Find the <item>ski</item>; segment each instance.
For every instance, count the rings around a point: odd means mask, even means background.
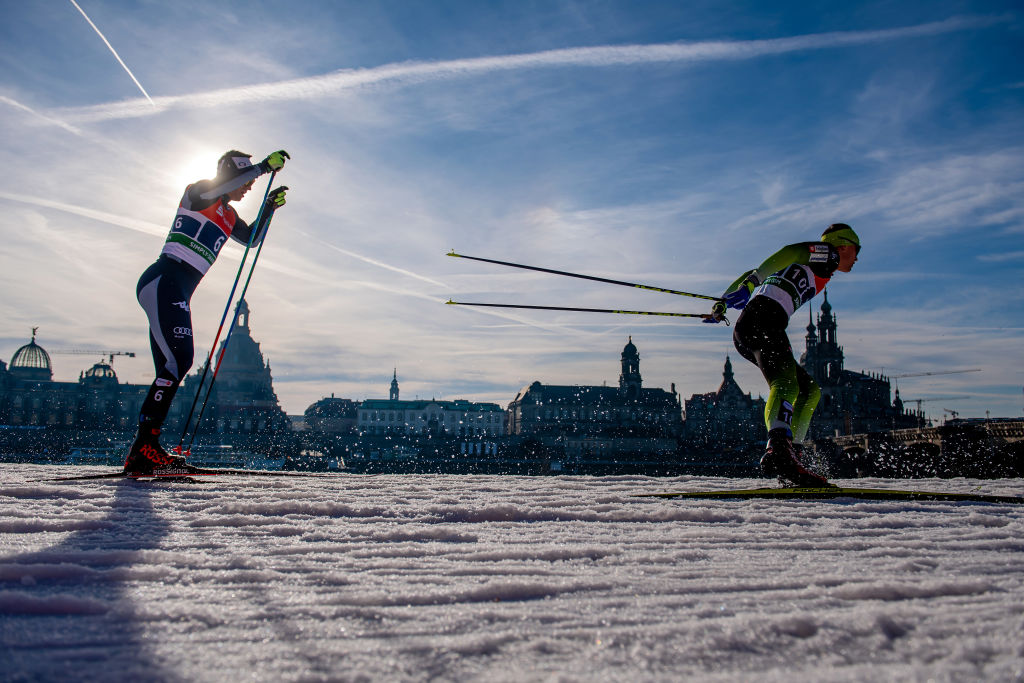
[[[112,479],[127,478],[124,472],[114,472],[110,473],[104,473],[96,474],[54,478],[34,480],[30,480],[34,483],[43,483],[69,481]]]
[[[63,482],[111,479],[152,480],[188,480],[193,477],[228,476],[271,476],[321,478],[333,476],[337,473],[315,472],[306,472],[286,470],[275,471],[265,470],[218,468],[204,468],[187,465],[182,468],[147,474],[129,474],[122,471],[87,475],[82,475],[38,480],[34,482]]]
[[[996,503],[1007,504],[1024,504],[1024,497],[912,490],[842,487],[816,488],[792,487],[787,488],[730,489],[705,491],[693,491],[638,494],[634,497],[706,499],[797,499],[812,500],[850,498],[869,500],[895,500]]]

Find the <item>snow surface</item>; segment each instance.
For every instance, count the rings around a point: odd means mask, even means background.
[[[98,469],[6,464],[0,474],[0,680],[293,681],[297,680],[618,681],[692,680],[841,681],[1024,681],[1024,505],[932,502],[798,501],[707,501],[632,497],[637,493],[765,485],[765,480],[624,477],[380,476],[336,475],[330,478],[220,478],[195,483],[104,481],[53,484],[31,480]],[[865,480],[843,484],[1022,495],[1024,480]]]

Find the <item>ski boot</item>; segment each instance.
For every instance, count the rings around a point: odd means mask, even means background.
[[[781,483],[797,487],[830,488],[834,486],[823,477],[807,469],[801,461],[792,442],[792,438],[785,429],[774,429],[769,432],[768,442],[766,451],[760,462],[762,474],[766,477],[777,477]]]
[[[187,474],[191,467],[185,463],[185,457],[170,454],[162,448],[159,442],[160,428],[140,426],[138,433],[130,449],[124,465],[124,474],[128,476],[163,476],[181,474]]]

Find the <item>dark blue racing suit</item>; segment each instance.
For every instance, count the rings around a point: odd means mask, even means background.
[[[165,420],[178,386],[193,364],[194,348],[190,301],[196,288],[229,237],[242,244],[257,243],[265,230],[271,212],[264,211],[257,225],[249,226],[229,204],[227,195],[265,172],[260,165],[249,165],[231,178],[200,181],[186,187],[173,224],[158,260],[143,272],[137,284],[137,299],[147,315],[156,376],[140,409],[139,426],[159,429]]]

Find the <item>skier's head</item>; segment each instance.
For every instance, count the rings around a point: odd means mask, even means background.
[[[839,263],[836,269],[842,272],[850,272],[857,260],[861,246],[859,238],[849,225],[842,223],[837,223],[828,227],[821,236],[821,240],[835,248],[839,256]]]
[[[230,150],[220,157],[217,168],[217,178],[222,180],[229,179],[238,175],[243,171],[253,165],[251,161],[251,155],[237,150]]]
[[[844,223],[836,223],[829,226],[822,234],[821,241],[837,247],[844,245],[851,245],[855,247],[858,255],[861,247],[859,238],[855,231],[848,225]]]
[[[247,169],[252,168],[251,155],[235,150],[229,150],[218,161],[218,172],[215,181],[222,183],[240,175]],[[224,195],[228,201],[240,201],[252,186],[254,180],[249,180],[248,182]]]

